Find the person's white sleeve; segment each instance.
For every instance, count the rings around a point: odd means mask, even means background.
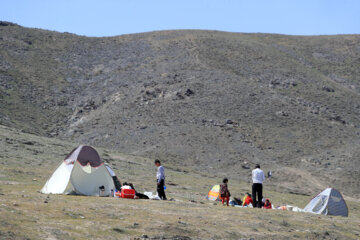
[[[161,183],[159,182],[163,179],[165,179],[164,169],[161,165],[158,169],[157,178],[158,183]]]
[[[165,179],[165,172],[164,167],[161,167],[161,179]]]

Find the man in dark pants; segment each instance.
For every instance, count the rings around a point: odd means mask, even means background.
[[[256,164],[255,168],[252,172],[252,179],[253,183],[252,188],[252,196],[254,204],[254,207],[262,208],[262,200],[263,186],[263,182],[265,179],[264,172],[260,169],[260,165],[258,164]]]
[[[155,160],[155,164],[157,167],[157,192],[159,197],[163,200],[167,200],[164,189],[165,183],[165,177],[164,168],[161,164],[160,160],[156,159],[158,160]]]

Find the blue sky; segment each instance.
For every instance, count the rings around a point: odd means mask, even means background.
[[[57,0],[6,0],[1,2],[0,13],[0,20],[11,21],[27,27],[33,27],[92,36],[111,36],[130,33],[144,32],[158,30],[181,29],[206,29],[239,32],[256,32],[301,35],[343,34],[360,33],[360,0],[249,0],[245,1],[239,0],[153,0]]]

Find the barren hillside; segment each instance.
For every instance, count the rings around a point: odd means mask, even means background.
[[[157,157],[173,165],[183,165],[207,174],[219,176],[229,176],[234,179],[248,180],[249,168],[259,162],[265,170],[272,170],[274,177],[271,183],[279,191],[309,194],[330,185],[338,188],[347,194],[360,194],[360,166],[360,39],[360,35],[316,36],[307,37],[265,34],[246,34],[209,31],[163,31],[103,38],[91,38],[65,33],[26,28],[6,22],[0,22],[0,124],[19,129],[29,133],[95,145],[130,154],[153,158]]]

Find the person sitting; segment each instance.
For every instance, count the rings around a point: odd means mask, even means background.
[[[252,197],[250,193],[246,193],[244,198],[243,201],[243,206],[249,206],[251,203],[253,206],[253,202]]]
[[[243,203],[241,199],[239,198],[234,197],[233,201],[235,206],[236,205],[242,206],[242,202]]]
[[[115,187],[115,188],[117,191],[121,191],[121,187],[122,187],[120,180],[116,177],[118,176],[112,176]]]
[[[269,199],[267,198],[265,201],[263,208],[266,209],[272,209],[272,205]]]
[[[129,183],[125,182],[124,182],[121,187],[121,189],[133,189],[136,190],[132,187],[131,187]]]
[[[228,179],[226,178],[224,179],[223,180],[223,184],[220,185],[220,194],[222,201],[223,206],[224,205],[225,200],[228,207],[229,205],[229,199],[231,195],[228,189],[227,182],[228,184]]]

